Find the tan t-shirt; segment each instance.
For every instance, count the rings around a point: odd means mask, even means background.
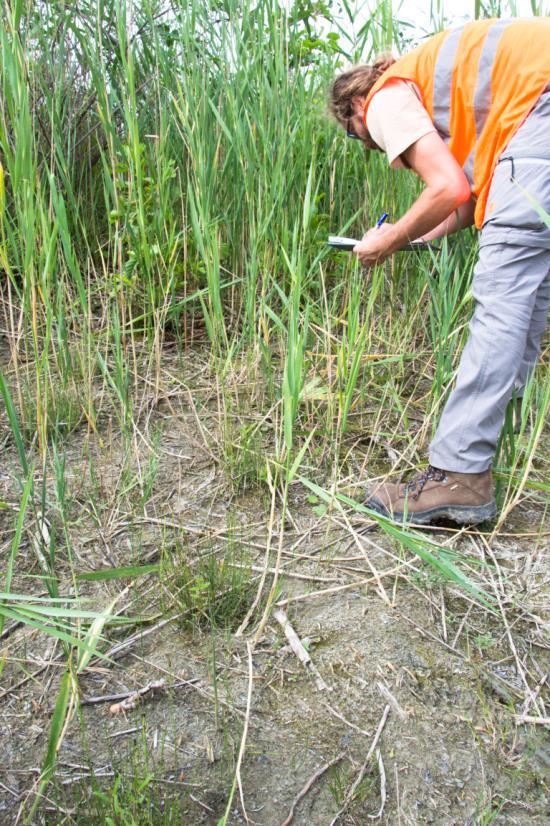
[[[397,79],[384,85],[372,98],[367,113],[367,128],[373,140],[387,154],[389,163],[392,168],[404,168],[400,155],[417,140],[436,129],[422,103],[419,89],[414,82]]]

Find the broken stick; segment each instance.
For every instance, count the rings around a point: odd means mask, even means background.
[[[339,762],[344,758],[345,754],[341,753],[331,761],[321,767],[312,775],[293,801],[290,811],[287,817],[280,826],[289,826],[293,819],[296,808],[299,803],[306,795],[315,782],[328,770]]]
[[[120,702],[112,704],[109,708],[110,714],[119,714],[136,708],[148,694],[154,695],[166,691],[166,682],[162,679],[151,683],[139,690],[134,692]]]
[[[316,685],[318,690],[331,690],[322,677],[311,659],[309,654],[290,622],[285,612],[281,609],[277,609],[273,611],[272,617],[281,625],[292,650],[297,657],[303,664],[314,676]]]

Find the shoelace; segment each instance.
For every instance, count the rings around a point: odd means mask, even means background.
[[[445,480],[446,476],[445,471],[430,465],[428,465],[424,471],[411,479],[405,486],[405,491],[409,492],[414,490],[412,497],[415,501],[418,499],[428,481],[432,481],[441,482]]]

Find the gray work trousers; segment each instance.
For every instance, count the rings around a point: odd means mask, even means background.
[[[455,472],[478,473],[487,470],[491,465],[498,436],[504,420],[506,407],[514,391],[520,397],[525,384],[538,359],[550,303],[550,230],[527,196],[533,198],[550,216],[550,88],[547,89],[502,154],[495,170],[486,209],[486,219],[481,231],[479,257],[475,267],[472,289],[476,307],[469,327],[469,336],[461,358],[454,388],[450,394],[430,448],[429,461],[434,466]]]

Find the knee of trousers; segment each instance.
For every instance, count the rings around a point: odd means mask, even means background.
[[[532,326],[533,302],[489,301],[477,302],[469,327],[470,337],[481,345],[485,345],[492,350],[498,348],[510,348],[512,352],[519,348],[522,352]]]

